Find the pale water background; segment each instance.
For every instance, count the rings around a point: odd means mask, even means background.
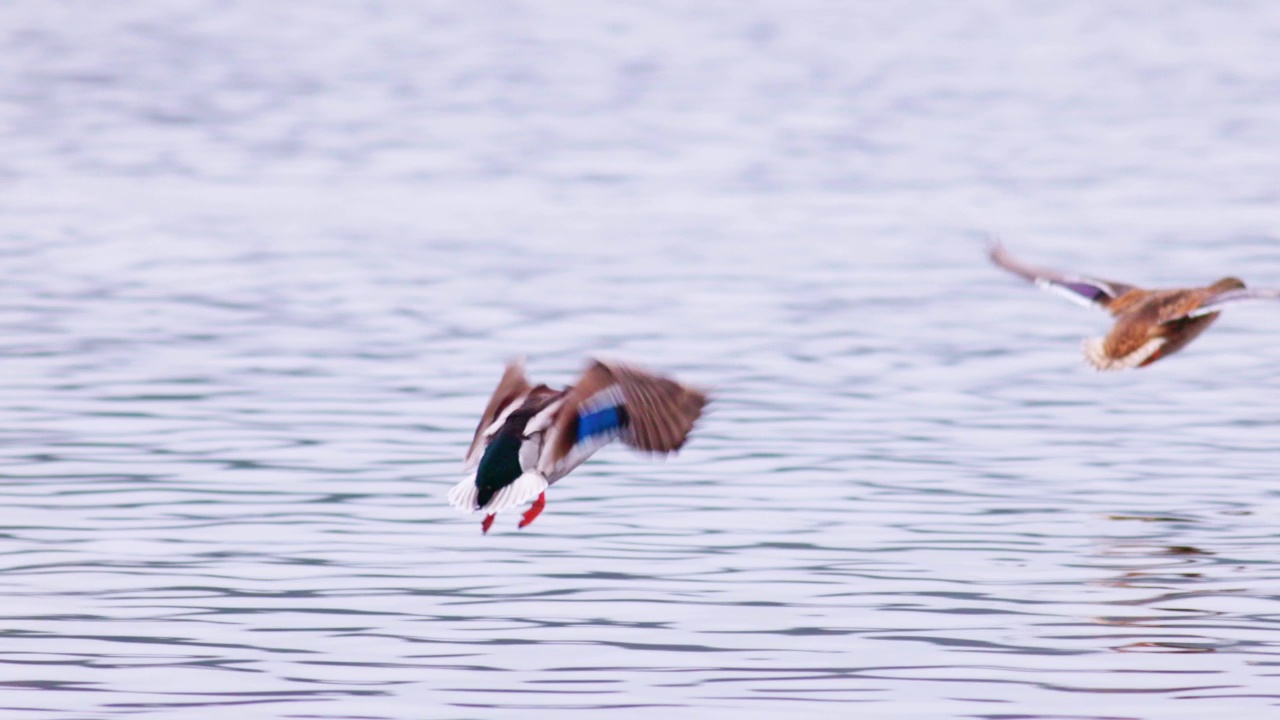
[[[996,233],[1027,259],[1143,283],[1196,283],[1231,273],[1280,286],[1280,6],[1270,2],[1025,1],[747,2],[736,0],[373,2],[154,0],[114,3],[33,0],[0,4],[0,474],[0,715],[7,719],[182,718],[1263,718],[1280,716],[1280,307],[1236,307],[1185,353],[1143,372],[1099,376],[1081,362],[1079,340],[1106,328],[1105,317],[1035,292],[986,264],[981,233]],[[443,505],[478,414],[507,357],[527,353],[534,378],[566,384],[592,353],[637,361],[716,390],[716,403],[684,454],[657,464],[612,447],[552,491],[545,515],[524,532],[504,515],[490,535]]]

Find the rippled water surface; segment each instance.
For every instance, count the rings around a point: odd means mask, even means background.
[[[5,718],[639,718],[951,717],[1016,718],[1274,717],[1280,710],[1280,563],[1277,559],[1280,309],[1238,306],[1184,353],[1141,372],[1101,376],[1085,368],[1078,342],[1106,328],[1106,318],[1033,291],[985,263],[985,233],[1035,261],[1153,285],[1204,282],[1228,273],[1280,286],[1280,8],[1258,2],[824,2],[640,2],[18,1],[0,5],[0,259],[0,487],[5,509],[0,550],[0,707]],[[714,405],[683,454],[656,464],[613,446],[551,491],[546,514],[523,532],[505,515],[489,535],[444,505],[479,413],[508,356],[527,354],[534,379],[567,384],[591,354],[637,361],[715,390]]]

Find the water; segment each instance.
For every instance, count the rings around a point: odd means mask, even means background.
[[[6,509],[0,559],[0,705],[6,718],[622,718],[788,717],[1005,718],[1273,717],[1280,702],[1280,567],[1275,558],[1280,313],[1265,305],[1235,308],[1181,355],[1141,372],[1100,376],[1083,365],[1078,342],[1106,328],[1105,318],[1027,289],[984,262],[982,234],[998,234],[1025,259],[1151,285],[1204,282],[1228,273],[1280,286],[1275,204],[1280,192],[1280,10],[1265,2],[625,2],[139,2],[118,4],[30,1],[0,6],[0,246],[6,270],[0,289],[0,488]],[[715,403],[685,453],[657,464],[612,447],[553,489],[545,515],[523,532],[505,515],[489,536],[445,506],[478,414],[507,357],[525,353],[534,379],[567,384],[591,354],[636,361],[714,389]]]

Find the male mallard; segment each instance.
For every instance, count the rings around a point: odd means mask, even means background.
[[[634,448],[652,453],[670,454],[680,449],[708,400],[705,393],[625,364],[592,360],[575,385],[556,391],[545,385],[531,386],[519,361],[509,363],[482,416],[464,463],[464,471],[477,473],[454,486],[447,497],[453,506],[466,512],[485,511],[482,530],[487,534],[496,514],[535,500],[518,525],[522,528],[530,524],[545,508],[545,490],[615,438]]]
[[[1114,328],[1105,336],[1084,341],[1084,355],[1097,370],[1120,370],[1146,366],[1183,348],[1216,320],[1222,307],[1233,302],[1249,299],[1280,299],[1280,290],[1250,290],[1239,278],[1225,277],[1206,287],[1149,290],[1113,281],[1061,273],[1027,266],[1013,259],[999,243],[991,246],[990,257],[999,266],[1041,287],[1079,304],[1107,309],[1115,319]]]

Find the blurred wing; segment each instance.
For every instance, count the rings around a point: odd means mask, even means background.
[[[673,452],[682,446],[707,401],[706,394],[662,377],[621,364],[593,361],[575,386],[569,391],[553,425],[550,429],[538,469],[550,477],[560,477],[605,444],[617,438],[637,449],[659,453]]]
[[[608,368],[601,363],[593,362],[573,387],[568,390],[547,431],[537,469],[550,479],[558,478],[574,468],[602,446],[621,436],[623,428],[629,420],[623,395],[616,379]]]
[[[630,423],[623,433],[623,441],[633,448],[656,453],[670,453],[680,449],[708,401],[706,393],[680,384],[672,380],[620,364],[607,365],[617,378],[626,402]]]
[[[1082,276],[1066,274],[1025,265],[1008,254],[1001,244],[997,243],[992,245],[989,258],[997,265],[1014,274],[1019,276],[1043,289],[1063,297],[1079,305],[1106,308],[1112,300],[1128,292],[1138,288],[1123,283]]]
[[[1194,309],[1175,319],[1194,318],[1218,312],[1227,305],[1237,302],[1249,300],[1275,300],[1280,299],[1280,289],[1246,289],[1229,290],[1210,296]]]
[[[513,360],[508,363],[500,381],[483,413],[471,445],[464,460],[464,471],[470,471],[478,465],[488,440],[501,425],[500,420],[504,421],[511,412],[518,407],[529,394],[532,387],[525,376],[523,360]]]

